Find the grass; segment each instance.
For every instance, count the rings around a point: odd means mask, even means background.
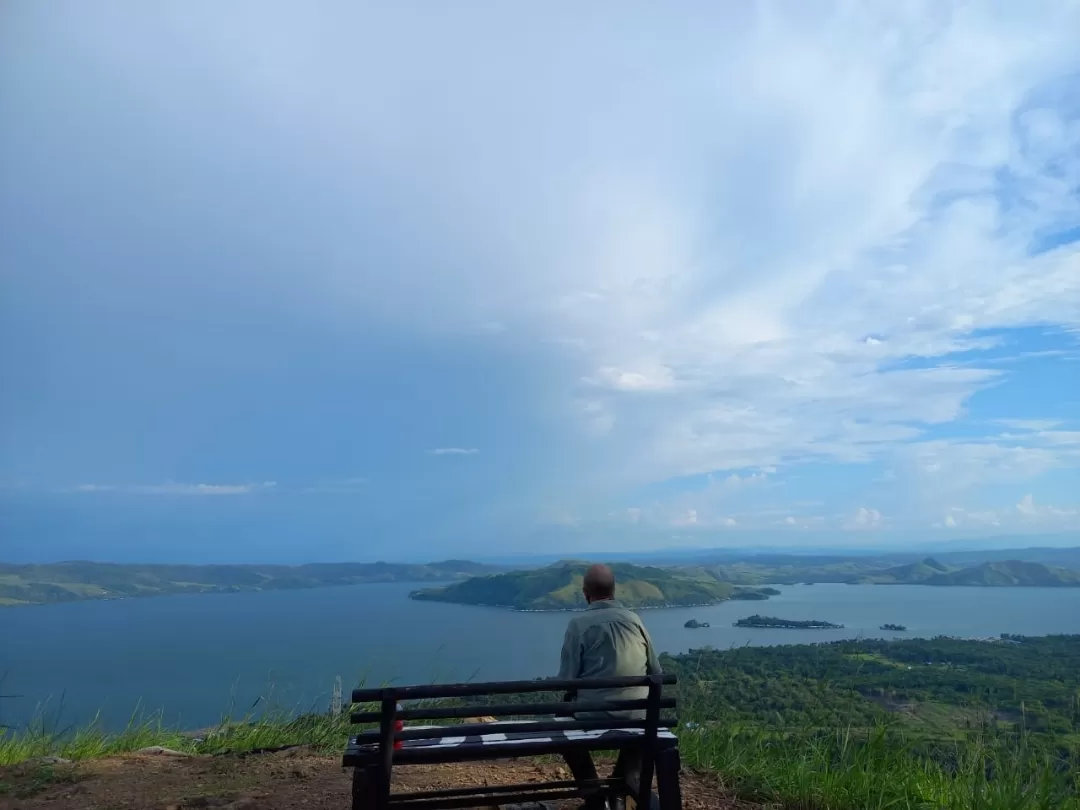
[[[347,714],[336,718],[325,715],[293,715],[283,712],[271,712],[258,717],[225,721],[199,735],[165,726],[157,715],[147,718],[133,717],[122,731],[114,732],[106,731],[96,720],[84,726],[63,731],[50,730],[44,723],[35,723],[20,732],[0,734],[0,766],[12,765],[45,757],[56,757],[76,761],[127,753],[154,746],[195,754],[209,755],[245,752],[296,745],[309,745],[328,753],[341,753],[350,732],[355,733],[356,727],[349,725]]]
[[[901,724],[865,729],[773,731],[747,727],[721,727],[710,721],[706,706],[688,706],[685,719],[693,722],[679,733],[685,766],[715,774],[730,791],[742,799],[804,810],[1080,810],[1080,751],[1057,739],[1053,749],[1037,738],[1023,735],[969,736],[962,740],[934,740],[909,733]],[[145,720],[135,715],[121,732],[106,732],[95,722],[80,728],[56,731],[39,722],[20,732],[0,734],[0,765],[10,765],[50,756],[78,761],[125,753],[155,745],[196,754],[235,753],[307,744],[329,755],[339,755],[353,727],[348,724],[348,712],[336,719],[324,714],[297,715],[274,711],[236,721],[227,720],[198,737],[164,726],[156,716]],[[43,765],[29,786],[49,784],[57,773]]]
[[[943,745],[929,754],[925,740],[906,739],[889,726],[866,730],[811,731],[774,733],[758,729],[719,729],[705,727],[680,733],[680,746],[686,765],[718,774],[726,786],[742,799],[808,810],[1005,810],[1080,810],[1080,780],[1075,765],[1076,751],[1071,762],[1042,746],[1032,746],[1024,739],[1003,740],[975,738]]]

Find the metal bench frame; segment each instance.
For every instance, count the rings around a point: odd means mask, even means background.
[[[601,751],[638,747],[642,751],[640,785],[635,798],[639,809],[648,810],[654,773],[661,810],[681,810],[680,765],[677,738],[663,730],[677,728],[676,717],[661,717],[661,710],[677,708],[675,697],[663,697],[663,686],[676,684],[675,675],[662,675],[597,679],[545,680],[395,687],[353,690],[352,704],[379,704],[379,710],[354,712],[350,721],[360,724],[378,723],[378,729],[361,732],[351,738],[343,758],[343,767],[353,767],[352,810],[437,810],[587,797],[599,791],[606,796],[630,796],[629,785],[620,779],[596,779],[583,784],[571,780],[390,794],[392,771],[395,765],[475,761],[558,754],[568,750]],[[416,708],[398,708],[405,701],[435,701],[555,691],[574,695],[588,690],[648,686],[648,698],[633,700],[590,700],[565,702],[486,705],[426,705]],[[512,744],[435,745],[436,739],[511,734]],[[482,716],[515,718],[497,723],[466,723],[395,728],[400,721],[431,720],[448,722]],[[575,714],[631,710],[645,712],[644,719],[574,719]]]

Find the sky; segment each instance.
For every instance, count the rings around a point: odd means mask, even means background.
[[[687,2],[662,9],[654,3],[344,2],[98,0],[94,4],[5,0],[0,14],[0,559],[245,562],[432,558],[690,547],[892,548],[993,537],[1080,545],[1080,56],[1080,2]]]

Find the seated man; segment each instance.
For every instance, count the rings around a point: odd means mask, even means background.
[[[592,678],[659,674],[661,670],[651,639],[639,616],[614,600],[615,578],[613,571],[606,565],[592,565],[584,576],[583,592],[589,608],[571,619],[566,632],[561,656],[560,679]],[[640,749],[624,749],[619,755],[612,777],[625,779],[636,796],[640,780],[641,754]],[[647,698],[647,686],[617,689],[587,690],[576,696],[580,700],[630,700]],[[598,778],[590,753],[586,751],[567,751],[564,756],[575,779],[581,781]],[[579,719],[615,717],[638,719],[644,718],[644,711],[618,711],[607,713],[583,713],[575,716]],[[603,797],[597,796],[586,801],[585,810],[603,810]],[[658,806],[655,794],[651,804]]]

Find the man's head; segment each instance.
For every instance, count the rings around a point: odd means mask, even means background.
[[[601,564],[594,564],[588,568],[584,576],[583,591],[586,601],[590,604],[596,601],[610,600],[614,598],[615,586],[615,575],[609,566]]]

